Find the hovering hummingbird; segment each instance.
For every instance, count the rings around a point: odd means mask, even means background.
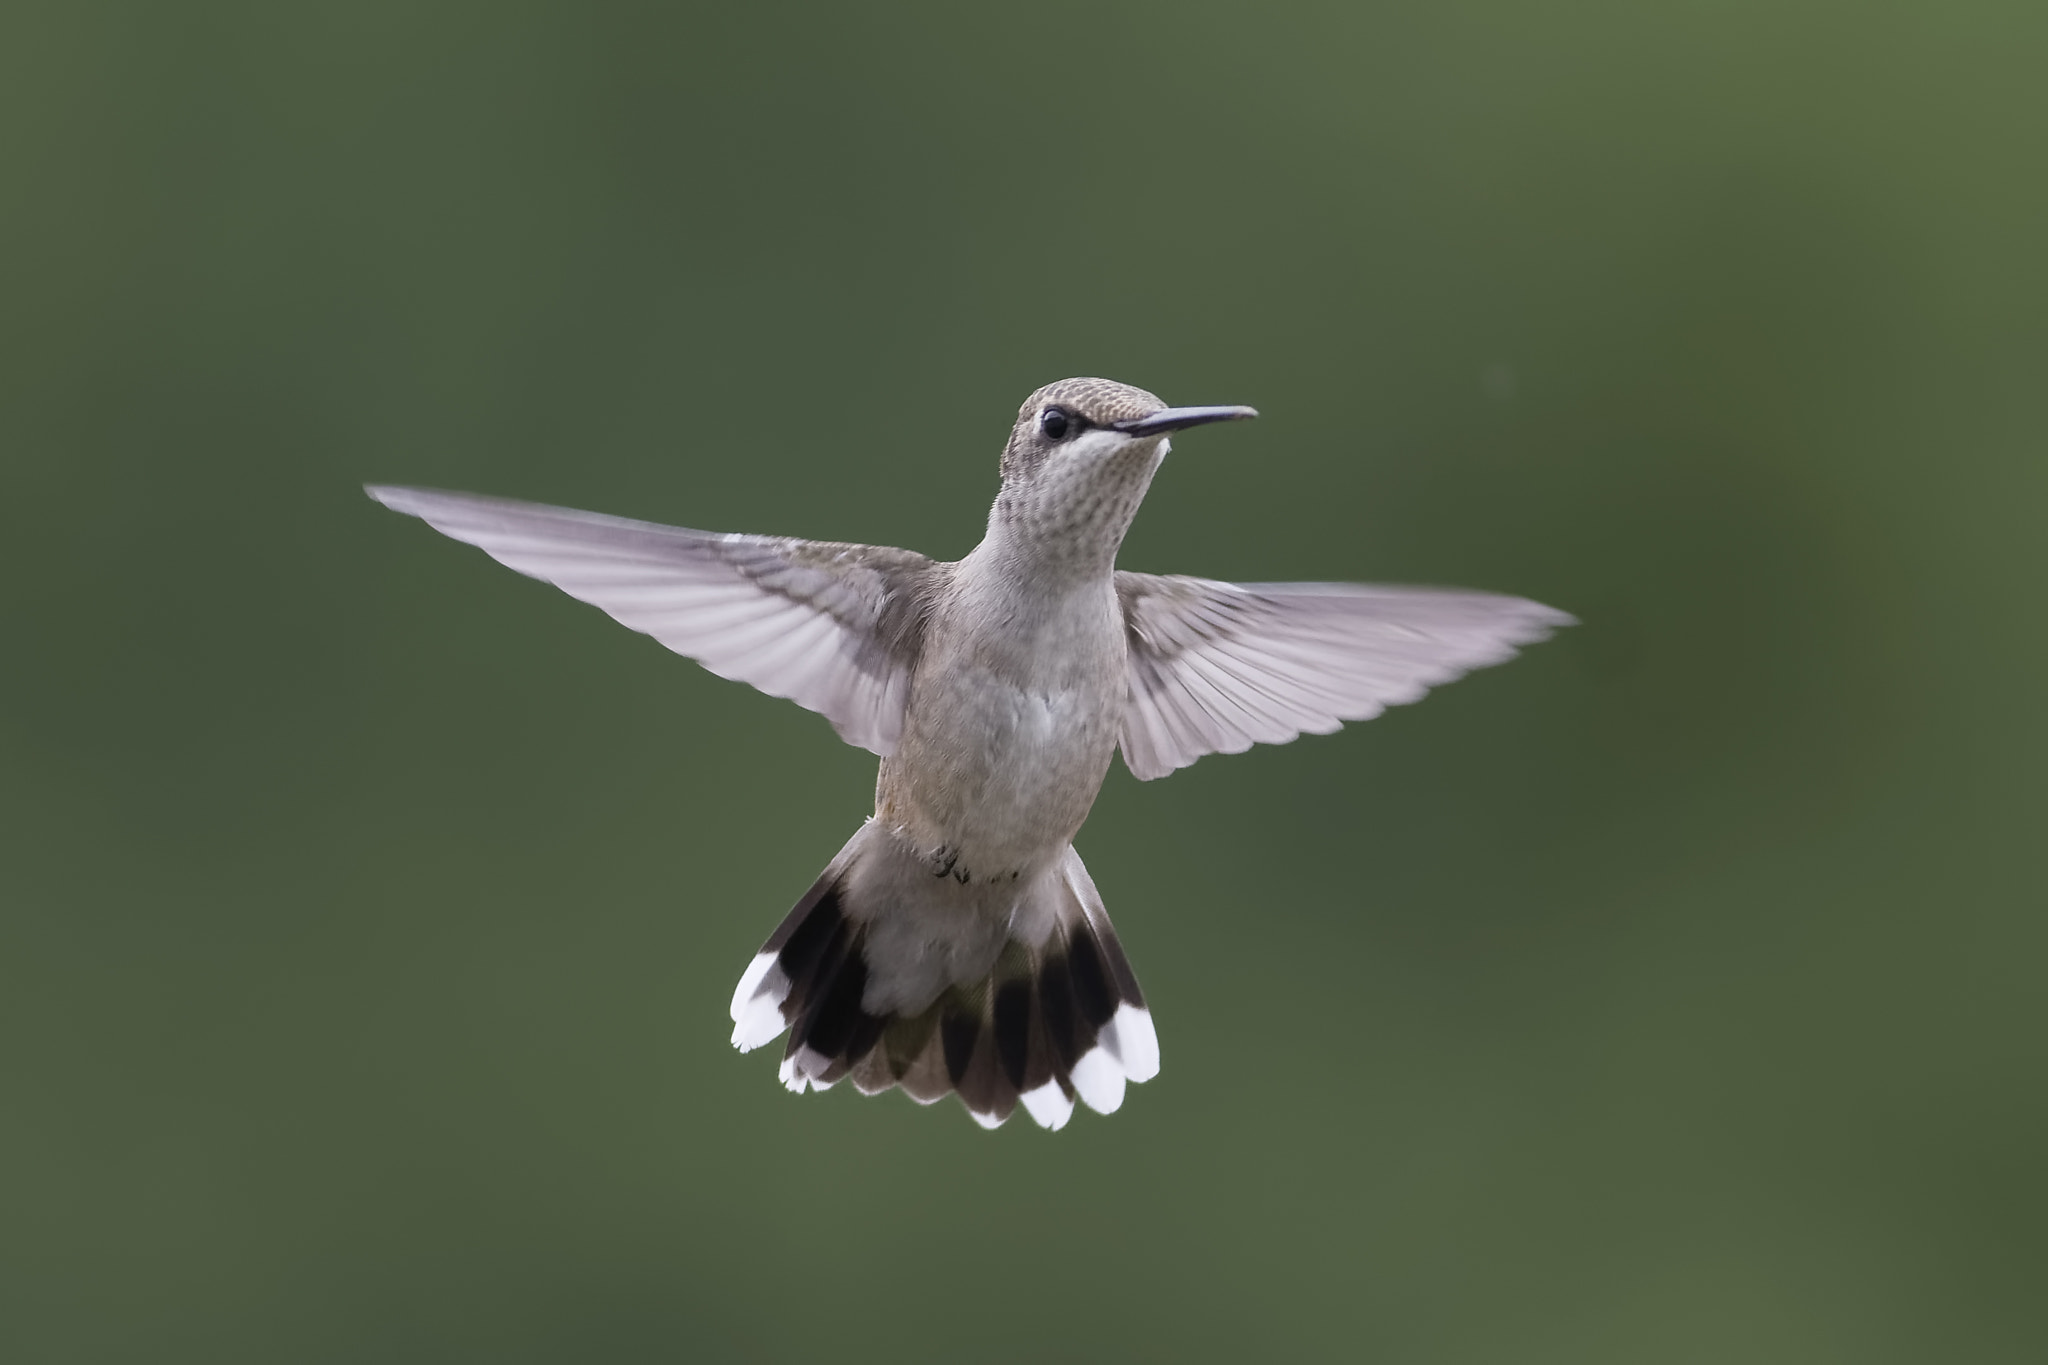
[[[370,496],[602,610],[715,672],[825,715],[842,738],[881,756],[874,809],[744,971],[731,1004],[734,1046],[748,1052],[789,1031],[779,1076],[796,1093],[849,1078],[863,1094],[899,1087],[923,1104],[956,1092],[977,1122],[994,1128],[1021,1104],[1042,1127],[1062,1128],[1078,1098],[1105,1115],[1160,1068],[1155,1025],[1094,883],[1073,846],[1118,746],[1135,777],[1157,779],[1206,755],[1333,731],[1512,654],[1572,619],[1534,601],[1474,592],[1324,583],[1239,584],[1117,571],[1113,560],[1175,431],[1257,415],[1244,406],[1169,407],[1151,393],[1101,379],[1073,378],[1040,388],[1023,404],[1001,458],[1001,485],[981,544],[955,564],[894,548],[691,530],[472,494],[372,485]]]

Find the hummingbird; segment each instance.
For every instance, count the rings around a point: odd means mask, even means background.
[[[1338,730],[1541,640],[1573,618],[1534,601],[1482,592],[1334,583],[1238,583],[1118,570],[1115,557],[1176,432],[1257,415],[1249,406],[1171,407],[1149,392],[1100,378],[1071,378],[1039,388],[1022,405],[1000,457],[1000,486],[981,543],[955,563],[905,549],[693,530],[500,498],[406,487],[368,486],[369,496],[576,598],[719,674],[823,714],[842,739],[880,756],[874,809],[747,965],[731,1001],[732,1043],[744,1053],[788,1034],[778,1075],[797,1094],[848,1079],[863,1094],[899,1088],[926,1105],[955,1093],[978,1124],[998,1127],[1020,1106],[1043,1128],[1063,1128],[1079,1101],[1107,1115],[1161,1066],[1156,1027],[1096,885],[1073,846],[1117,751],[1137,779],[1158,779],[1206,755]]]

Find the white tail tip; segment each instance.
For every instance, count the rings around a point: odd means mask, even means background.
[[[1141,1083],[1154,1078],[1160,1070],[1160,1052],[1156,1031],[1147,1010],[1124,1002],[1120,1005],[1114,1017],[1104,1031],[1104,1042],[1115,1051],[1125,1074],[1131,1081]]]
[[[1097,1046],[1082,1056],[1072,1069],[1071,1080],[1080,1098],[1101,1115],[1113,1114],[1121,1105],[1125,1092],[1125,1076],[1117,1061],[1105,1047]]]
[[[1030,1115],[1041,1127],[1054,1131],[1063,1128],[1074,1112],[1074,1100],[1063,1091],[1057,1081],[1048,1081],[1035,1089],[1023,1092],[1020,1096],[1020,1101]]]

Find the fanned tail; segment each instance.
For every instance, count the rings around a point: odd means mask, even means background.
[[[890,921],[911,916],[925,933],[975,915],[962,907],[949,919],[930,915],[930,905],[902,903],[954,894],[949,879],[905,881],[850,876],[861,856],[882,856],[865,827],[827,868],[758,953],[739,983],[732,1004],[735,1046],[746,1052],[789,1030],[780,1076],[791,1091],[828,1088],[846,1076],[865,1095],[899,1087],[925,1105],[956,1092],[977,1122],[992,1129],[1021,1104],[1039,1125],[1057,1130],[1070,1119],[1077,1098],[1102,1114],[1120,1107],[1127,1082],[1149,1081],[1160,1069],[1157,1037],[1144,998],[1085,866],[1070,846],[1048,871],[1015,888],[1007,916],[966,928],[959,943],[918,942],[918,961],[891,960],[907,939]],[[931,977],[934,959],[954,967],[896,1009],[877,1002],[904,999],[903,982]],[[873,903],[875,882],[898,887],[901,903]]]

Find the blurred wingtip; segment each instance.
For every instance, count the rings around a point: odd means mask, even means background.
[[[1528,638],[1517,643],[1536,643],[1548,638],[1551,633],[1581,624],[1579,618],[1569,612],[1532,599],[1517,599],[1525,627],[1532,632]]]
[[[392,510],[407,513],[415,513],[419,494],[427,491],[402,486],[365,484],[362,489],[370,499]]]

